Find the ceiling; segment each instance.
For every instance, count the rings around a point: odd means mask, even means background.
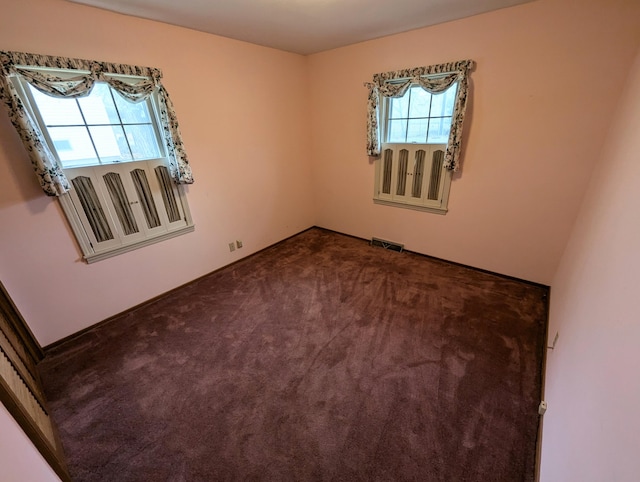
[[[528,0],[69,0],[79,3],[138,17],[146,18],[299,54],[310,54],[368,40],[532,1]]]

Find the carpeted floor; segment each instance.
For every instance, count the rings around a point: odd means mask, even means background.
[[[50,350],[39,368],[74,481],[533,481],[548,289],[410,254],[370,247],[365,241],[314,228],[198,281]]]

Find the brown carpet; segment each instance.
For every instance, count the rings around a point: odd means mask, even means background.
[[[407,253],[399,253],[369,246],[365,241],[314,228],[215,273],[50,350],[40,367],[45,388],[75,481],[533,481],[548,289]]]

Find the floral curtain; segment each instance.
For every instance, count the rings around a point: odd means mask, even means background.
[[[381,97],[402,97],[411,85],[419,85],[427,91],[434,94],[442,92],[457,82],[458,84],[451,129],[444,160],[444,166],[450,170],[457,171],[459,166],[459,157],[463,123],[468,93],[468,73],[473,67],[475,63],[471,60],[461,61],[376,74],[373,77],[373,82],[364,83],[368,89],[367,154],[376,157],[380,155],[379,104]]]
[[[139,102],[146,99],[156,91],[158,96],[163,138],[166,146],[172,175],[176,182],[186,184],[194,183],[192,173],[182,142],[179,127],[173,105],[166,90],[161,82],[162,74],[159,69],[119,64],[15,52],[0,51],[0,101],[7,107],[11,121],[18,132],[27,150],[39,181],[45,193],[52,196],[59,196],[69,191],[70,187],[65,175],[49,148],[37,123],[23,103],[10,78],[19,75],[37,89],[51,96],[71,98],[83,97],[89,94],[96,81],[106,82],[122,96],[132,102]],[[77,76],[61,77],[42,71],[43,67],[77,72]],[[142,78],[136,83],[126,83],[112,75],[128,75]]]

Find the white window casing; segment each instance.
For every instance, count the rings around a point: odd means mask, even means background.
[[[11,80],[25,107],[41,129],[44,138],[69,182],[70,191],[57,196],[87,263],[91,263],[193,231],[195,229],[188,205],[184,186],[174,182],[170,172],[165,146],[160,137],[160,125],[157,96],[153,95],[142,102],[147,106],[158,149],[162,157],[142,160],[131,160],[101,164],[99,159],[88,160],[86,165],[65,168],[32,92],[24,79],[15,75]],[[72,75],[76,72],[48,69],[58,76]],[[120,76],[123,81],[136,81],[130,76]],[[74,103],[76,99],[64,99],[64,101]]]
[[[451,180],[451,171],[444,168],[443,163],[446,145],[436,144],[417,144],[395,143],[382,145],[380,158],[376,160],[374,196],[374,203],[402,207],[441,214],[446,214]]]
[[[94,262],[193,231],[194,227],[187,201],[184,186],[174,183],[169,173],[167,158],[116,163],[63,169],[71,185],[69,193],[59,196],[60,202],[83,252],[84,258],[88,263]],[[92,208],[81,201],[77,186],[79,178],[88,178],[95,192],[97,204],[92,207],[101,209],[110,232],[109,239],[99,239],[85,211]],[[105,176],[110,176],[122,184],[130,211],[122,218],[124,204],[115,197],[106,182]],[[157,112],[153,95],[148,102],[153,108],[149,110],[154,118],[154,130],[158,130]],[[148,211],[155,212],[157,218],[150,222],[148,215],[143,208],[143,204],[149,207]],[[144,180],[148,190],[141,188],[140,179]],[[133,176],[135,171],[144,173],[137,176],[138,182]],[[132,222],[127,223],[128,214],[132,215]],[[46,129],[43,134],[51,142]]]
[[[469,74],[475,67],[475,62],[470,60],[459,61],[374,74],[372,81],[364,84],[368,90],[367,109],[367,155],[372,158],[375,168],[374,203],[442,214],[447,214],[453,172],[458,171],[460,164],[463,126],[469,90]]]
[[[84,253],[86,261],[90,263],[144,246],[180,235],[194,230],[193,224],[182,186],[171,182],[168,170],[163,160],[154,160],[69,169],[64,171],[73,187],[69,193],[59,197],[62,205]],[[89,179],[95,192],[95,203],[87,207],[79,197],[83,194],[75,187],[79,177]],[[100,236],[100,230],[93,226],[87,214],[92,208],[102,210],[108,231],[106,235]],[[106,182],[105,176],[114,176],[122,183],[127,203],[113,194]],[[146,193],[134,184],[133,171],[143,172],[148,188]],[[128,206],[130,211],[123,216],[122,211]],[[164,172],[164,180],[169,179],[169,183],[163,182],[161,177]],[[145,204],[151,209],[144,209]]]
[[[381,144],[381,155],[375,162],[374,203],[429,212],[437,214],[447,214],[452,172],[444,167],[444,155],[448,144],[429,143],[428,125],[434,118],[441,122],[444,120],[450,124],[452,106],[447,107],[441,102],[439,114],[448,114],[443,120],[432,112],[431,104],[436,104],[431,99],[436,97],[423,92],[418,86],[414,91],[429,97],[428,104],[424,111],[404,106],[406,113],[403,141],[408,135],[409,123],[419,121],[423,123],[422,142],[388,142],[392,137],[390,123],[393,116],[391,112],[394,99],[386,98],[381,99],[382,139],[386,141]],[[400,100],[404,101],[412,95],[410,87]],[[455,95],[457,86],[454,84],[448,91]],[[437,97],[452,97],[446,92]],[[421,117],[412,117],[412,112],[416,115]]]

